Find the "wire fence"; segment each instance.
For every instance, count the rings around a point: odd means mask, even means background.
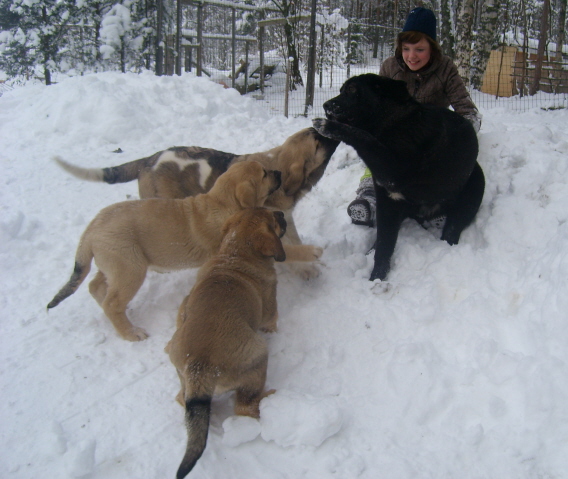
[[[380,67],[380,59],[367,65],[353,65],[349,68],[336,68],[322,77],[323,81],[315,86],[313,107],[306,108],[306,87],[299,87],[294,91],[286,92],[286,73],[275,73],[265,80],[264,93],[257,92],[249,93],[248,95],[263,103],[273,115],[298,116],[307,115],[312,116],[320,116],[324,114],[323,103],[338,94],[342,83],[351,76],[366,73],[379,73]],[[474,102],[480,109],[503,108],[514,111],[526,111],[534,108],[549,109],[555,109],[568,108],[568,91],[557,91],[553,92],[539,91],[532,96],[525,92],[510,93],[505,96],[502,91],[500,96],[493,93],[488,93],[470,88],[470,94]],[[494,82],[513,82],[516,78],[501,75],[499,79],[495,76]],[[568,72],[566,63],[563,71]]]
[[[181,52],[185,62],[185,71],[195,71],[260,101],[274,115],[298,116],[323,114],[323,102],[337,95],[343,82],[352,76],[363,73],[379,73],[381,63],[393,53],[394,40],[398,30],[388,27],[350,22],[348,28],[338,33],[330,25],[316,24],[316,54],[313,92],[304,86],[310,75],[309,49],[308,45],[309,25],[304,17],[297,20],[295,46],[299,60],[299,68],[304,84],[290,87],[291,66],[286,57],[287,50],[283,22],[276,20],[265,21],[266,26],[245,36],[235,35],[236,5],[203,0],[185,12],[187,20],[182,31]],[[520,111],[536,108],[555,109],[568,107],[568,56],[557,58],[550,54],[539,62],[535,52],[520,46],[504,45],[492,51],[480,90],[469,89],[476,106],[482,109],[499,107]],[[221,25],[208,23],[208,19],[216,16],[206,14],[210,9],[222,9],[227,20]],[[170,47],[166,53],[166,72],[174,73],[174,40],[169,38]],[[537,88],[533,90],[536,70],[540,78]]]

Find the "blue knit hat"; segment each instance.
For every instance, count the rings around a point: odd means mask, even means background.
[[[436,40],[436,18],[432,10],[421,7],[416,7],[409,14],[402,30],[403,32],[410,31],[415,31],[423,33]]]

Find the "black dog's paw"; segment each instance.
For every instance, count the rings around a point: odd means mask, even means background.
[[[458,244],[461,234],[461,230],[454,226],[446,224],[444,228],[440,239],[446,241],[450,245],[454,245]]]
[[[375,264],[370,277],[369,280],[372,281],[378,279],[382,281],[385,280],[390,269],[390,262],[387,262],[387,263],[380,264],[382,263],[376,264],[378,263]]]

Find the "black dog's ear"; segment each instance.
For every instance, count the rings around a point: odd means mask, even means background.
[[[376,76],[374,88],[379,92],[379,94],[385,95],[397,101],[403,102],[409,100],[411,97],[408,91],[406,86],[406,82],[401,80],[395,80],[388,77],[380,76]]]
[[[393,94],[394,92],[396,98],[402,100],[402,101],[407,100],[411,97],[407,89],[407,85],[405,81],[399,80],[392,80],[393,82]]]

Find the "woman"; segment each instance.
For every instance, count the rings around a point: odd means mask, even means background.
[[[405,81],[410,95],[421,103],[434,105],[446,108],[450,106],[458,113],[470,120],[477,133],[481,124],[481,116],[471,98],[455,65],[449,57],[443,55],[440,47],[436,40],[436,18],[431,10],[419,7],[412,10],[408,16],[402,32],[397,36],[395,54],[383,62],[379,74],[393,79]],[[375,193],[370,171],[366,169],[356,193],[357,197],[348,207],[348,213],[354,224],[373,226],[375,218]]]

